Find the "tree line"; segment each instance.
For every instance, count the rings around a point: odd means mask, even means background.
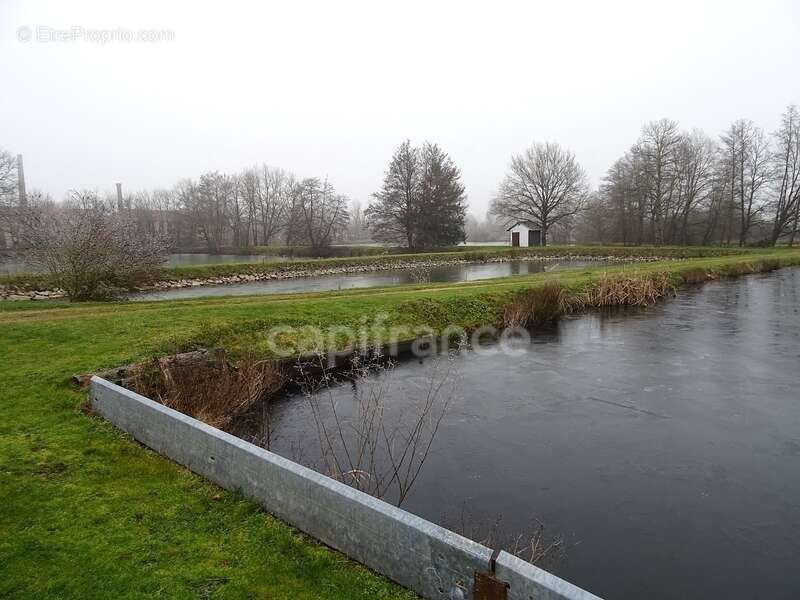
[[[800,213],[800,114],[793,104],[783,113],[778,130],[768,135],[750,120],[736,120],[715,140],[700,130],[682,131],[675,121],[664,119],[646,124],[638,140],[609,169],[596,193],[589,195],[577,226],[579,239],[635,245],[644,244],[675,244],[774,245],[781,240],[793,245],[797,236]]]
[[[195,178],[182,179],[172,188],[140,191],[117,198],[113,193],[100,194],[87,190],[75,190],[69,196],[92,197],[108,207],[127,212],[143,232],[168,235],[176,248],[189,248],[201,244],[210,253],[218,253],[224,248],[244,249],[255,246],[279,245],[308,246],[316,253],[321,253],[335,241],[365,241],[370,239],[401,244],[414,248],[456,244],[464,240],[466,198],[458,169],[448,155],[435,144],[427,143],[419,148],[405,141],[390,162],[381,190],[375,193],[368,208],[338,192],[327,178],[316,177],[300,179],[285,170],[264,165],[231,174],[212,171]],[[15,162],[9,153],[0,151],[0,206],[6,209],[0,217],[9,232],[16,232],[13,208],[16,202]],[[32,204],[53,204],[52,198],[34,190],[28,196]]]
[[[453,245],[465,241],[468,233],[485,241],[506,236],[503,227],[516,221],[531,221],[541,229],[543,242],[591,242],[628,244],[718,244],[731,245],[795,243],[800,215],[800,113],[794,104],[783,113],[778,130],[769,135],[751,121],[739,119],[715,139],[700,130],[684,131],[675,121],[664,119],[647,123],[630,149],[610,166],[597,190],[590,189],[588,176],[573,153],[554,142],[536,143],[512,158],[491,202],[490,212],[483,224],[467,216],[467,196],[458,166],[439,145],[427,142],[417,147],[405,140],[391,156],[380,189],[373,194],[366,208],[338,192],[326,177],[299,178],[283,169],[263,165],[232,174],[208,172],[195,179],[183,179],[170,189],[137,192],[117,200],[110,194],[106,202],[130,213],[142,231],[170,237],[174,247],[187,248],[202,244],[208,252],[271,245],[309,246],[317,254],[336,241],[378,241],[417,248]],[[0,245],[15,235],[13,206],[16,198],[15,162],[8,152],[0,151]],[[32,204],[52,202],[47,196],[35,191],[26,195]]]

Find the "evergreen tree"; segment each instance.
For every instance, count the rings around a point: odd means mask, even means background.
[[[405,244],[409,248],[449,245],[463,241],[466,210],[466,198],[463,185],[460,181],[460,172],[448,155],[435,144],[427,143],[421,148],[412,147],[409,141],[405,141],[395,152],[385,175],[382,189],[373,195],[373,202],[365,213],[375,238],[379,240]]]
[[[417,247],[454,245],[464,241],[465,237],[466,198],[463,185],[460,181],[460,172],[448,155],[435,144],[427,143],[420,150],[422,166],[420,205],[417,233]]]

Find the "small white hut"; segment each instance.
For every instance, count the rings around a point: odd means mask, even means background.
[[[509,236],[510,245],[513,247],[529,247],[542,245],[542,240],[541,229],[532,221],[526,220],[517,222],[507,229]]]

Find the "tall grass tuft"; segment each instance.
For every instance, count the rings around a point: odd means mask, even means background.
[[[136,391],[165,405],[217,428],[224,429],[258,403],[267,401],[285,385],[287,378],[278,362],[248,358],[234,365],[228,362],[223,353],[215,353],[213,358],[199,362],[195,360],[178,360],[174,357],[155,358],[133,386]]]
[[[540,287],[527,289],[522,292],[512,301],[505,306],[503,317],[503,324],[507,327],[524,327],[543,324],[555,320],[579,307],[577,297],[568,293],[559,283],[550,281]]]
[[[584,300],[585,306],[592,307],[628,306],[645,306],[650,305],[667,296],[675,294],[675,287],[667,274],[657,273],[649,276],[637,275],[603,275],[597,284],[585,293]]]
[[[760,272],[764,273],[773,271],[777,270],[782,267],[780,259],[764,259],[760,261]]]
[[[680,276],[684,284],[701,284],[714,278],[714,274],[711,272],[703,268],[698,267],[685,270],[680,272]]]

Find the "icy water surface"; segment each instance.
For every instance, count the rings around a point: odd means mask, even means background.
[[[416,282],[414,272],[407,270],[393,270],[371,272],[313,276],[235,284],[172,289],[138,293],[131,296],[131,300],[154,300],[181,299],[208,296],[215,296],[290,293],[302,293],[360,288],[395,286]],[[549,260],[547,261],[515,261],[491,263],[461,264],[447,265],[430,269],[429,274],[429,282],[459,282],[526,274],[558,269],[574,269],[602,263],[596,261],[562,260]]]
[[[536,335],[520,356],[463,351],[454,361],[460,383],[419,480],[404,508],[431,520],[454,528],[463,513],[476,522],[491,522],[499,515],[506,530],[525,533],[534,517],[565,538],[568,552],[555,573],[606,598],[736,598],[800,598],[800,268],[681,290],[678,297],[648,309],[575,317]],[[330,390],[342,416],[350,413],[360,388],[390,376],[388,411],[400,411],[427,388],[434,359],[401,361],[391,373],[376,374],[361,383],[343,383]],[[316,436],[308,401],[297,396],[280,402],[273,411],[274,450],[296,459],[314,451]]]

